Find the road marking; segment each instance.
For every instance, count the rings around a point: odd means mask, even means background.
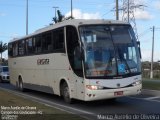
[[[153,97],[143,98],[147,100],[151,100],[155,99],[160,98],[160,96],[155,96],[157,97]]]
[[[160,102],[159,100],[149,99],[143,98],[131,97],[128,96],[128,98],[140,100],[144,100],[154,102]]]
[[[75,114],[75,112],[73,112],[62,109],[63,108],[66,108],[71,110],[74,111],[80,112],[81,114],[85,114],[94,115],[94,113],[83,110],[82,110],[75,108],[71,107],[56,103],[50,102],[52,101],[42,99],[34,96],[21,93],[7,89],[3,88],[0,87],[0,89],[4,90],[17,95],[28,99],[28,97],[32,98],[35,100],[30,99],[30,100],[35,101],[42,104],[55,108],[60,110],[65,111],[72,114]],[[80,116],[88,119],[90,119],[84,116]],[[60,108],[58,107],[62,107],[62,108]],[[54,106],[55,105],[57,106]]]

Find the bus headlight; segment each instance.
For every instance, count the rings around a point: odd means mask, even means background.
[[[100,90],[104,88],[105,87],[100,86],[90,85],[86,85],[86,88],[90,90]]]
[[[135,82],[131,85],[135,86],[139,85],[143,82],[141,81],[137,81]]]

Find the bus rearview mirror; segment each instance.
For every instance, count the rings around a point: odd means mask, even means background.
[[[140,58],[142,58],[140,45],[140,41],[137,41],[137,44],[139,52]]]

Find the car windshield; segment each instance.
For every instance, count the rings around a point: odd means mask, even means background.
[[[8,72],[8,67],[3,67],[3,72]]]
[[[86,77],[98,77],[115,76],[119,75],[121,76],[126,75],[130,75],[141,72],[140,65],[140,59],[138,49],[136,43],[136,41],[133,30],[132,30],[131,26],[127,25],[109,25],[111,26],[105,25],[92,25],[88,26],[81,26],[79,30],[80,30],[80,34],[83,45],[85,60],[85,71]]]

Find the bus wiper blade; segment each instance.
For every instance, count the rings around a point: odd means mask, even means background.
[[[129,72],[128,74],[132,73],[131,72],[131,71],[126,59],[123,59],[123,60],[125,63]]]

